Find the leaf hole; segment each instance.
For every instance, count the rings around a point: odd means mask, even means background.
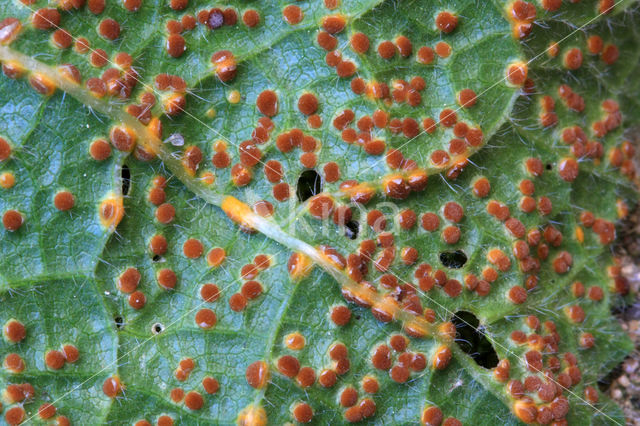
[[[130,189],[131,183],[131,176],[129,167],[125,164],[124,164],[121,169],[122,187],[122,193],[124,196],[128,195]]]
[[[354,240],[358,237],[359,229],[359,222],[352,220],[351,220],[345,224],[345,236],[350,239]]]
[[[156,255],[153,256],[152,259],[153,262],[159,262],[162,258],[161,256],[156,254]]]
[[[164,325],[160,323],[154,323],[151,328],[152,333],[155,335],[159,334],[164,331]]]
[[[313,196],[322,192],[322,179],[320,175],[314,170],[306,170],[300,174],[297,184],[296,194],[299,201],[302,202]]]
[[[552,166],[553,167],[551,163],[547,163],[546,166],[546,170],[552,170]]]
[[[456,250],[454,251],[446,251],[440,252],[439,257],[440,260],[443,265],[448,268],[457,269],[462,268],[466,263],[468,258],[466,254],[461,250]]]
[[[124,325],[124,320],[122,317],[118,316],[114,318],[114,321],[117,329],[121,329]]]
[[[472,357],[477,364],[485,368],[490,369],[496,367],[499,361],[496,352],[483,331],[483,327],[479,326],[479,319],[473,314],[466,311],[457,311],[454,315],[451,321],[456,327],[456,342],[461,349]]]

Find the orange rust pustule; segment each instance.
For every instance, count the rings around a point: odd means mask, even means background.
[[[261,389],[266,386],[270,376],[269,372],[269,368],[267,364],[263,361],[256,361],[248,366],[245,373],[246,379],[249,385],[256,389]]]
[[[240,225],[245,230],[253,230],[250,218],[253,214],[251,208],[246,204],[231,196],[227,196],[222,200],[221,208],[230,219]]]
[[[118,376],[113,376],[106,379],[103,384],[103,392],[106,396],[110,398],[114,398],[118,396],[122,391],[124,387],[120,380]]]
[[[101,201],[99,208],[99,215],[101,224],[105,228],[115,228],[119,224],[125,214],[122,197],[118,196],[113,196]]]
[[[241,411],[238,416],[236,424],[239,426],[267,426],[267,416],[265,410],[261,406],[253,405],[249,405]]]
[[[14,41],[17,37],[22,28],[22,25],[18,19],[11,17],[3,19],[0,23],[0,44],[7,45]]]
[[[227,82],[231,80],[236,76],[237,68],[237,63],[233,53],[227,50],[223,50],[217,52],[212,55],[211,61],[214,67],[215,72],[217,77],[223,82]]]
[[[288,270],[290,275],[293,280],[299,280],[309,275],[312,267],[313,263],[309,257],[301,253],[293,253],[288,262]]]

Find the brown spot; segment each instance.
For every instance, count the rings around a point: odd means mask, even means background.
[[[412,50],[413,50],[411,41],[406,37],[404,36],[399,36],[395,39],[396,45],[401,56],[406,57],[410,56],[412,54]]]
[[[384,59],[390,59],[395,55],[396,49],[396,45],[392,43],[393,42],[387,40],[379,44],[377,50],[379,55]]]
[[[315,371],[310,367],[302,367],[299,372],[296,378],[297,383],[303,388],[307,388],[311,386],[315,383]]]
[[[243,22],[247,27],[252,28],[256,26],[260,23],[260,16],[258,12],[254,9],[248,9],[243,13],[242,18]]]
[[[298,373],[300,369],[300,364],[297,358],[290,355],[284,355],[278,359],[277,366],[280,373],[290,378],[295,377]]]
[[[174,220],[176,211],[172,204],[168,203],[161,204],[156,210],[155,216],[158,221],[163,224],[167,224],[172,222]]]
[[[7,409],[5,416],[5,421],[10,425],[19,425],[24,421],[26,413],[24,409],[20,406],[17,406]]]
[[[464,213],[462,206],[455,202],[449,202],[444,205],[443,213],[444,217],[448,220],[455,223],[458,223],[463,219]]]
[[[136,290],[141,278],[139,271],[135,268],[131,267],[125,270],[120,276],[117,283],[118,289],[124,293],[130,293]]]
[[[443,418],[443,413],[438,407],[434,406],[430,406],[425,408],[422,412],[421,419],[422,425],[429,426],[440,426],[442,422]]]
[[[336,373],[332,370],[324,369],[320,374],[318,380],[318,382],[321,386],[325,388],[329,388],[334,386],[337,380],[337,378]]]
[[[340,15],[331,15],[323,17],[322,22],[322,26],[324,30],[331,34],[335,34],[341,32],[344,28],[346,24],[346,20],[344,16]]]
[[[104,381],[102,389],[105,395],[110,398],[114,398],[122,392],[123,388],[119,378],[116,376],[111,376]]]
[[[617,46],[612,44],[607,44],[601,54],[601,60],[607,64],[607,65],[611,65],[616,62],[619,57],[619,50]]]
[[[179,34],[173,33],[175,34],[171,34],[167,37],[166,44],[166,50],[169,55],[175,58],[182,56],[186,49],[186,43],[184,38]]]
[[[283,18],[289,25],[296,25],[300,23],[303,19],[304,15],[300,7],[296,5],[289,5],[284,8],[282,12]]]
[[[195,239],[187,239],[183,245],[183,252],[185,257],[193,259],[200,257],[203,254],[204,248],[202,244],[199,240]]]
[[[63,29],[58,29],[52,34],[51,39],[53,43],[57,48],[64,49],[69,48],[71,45],[73,40],[71,34],[67,31]]]
[[[310,422],[313,418],[313,410],[309,404],[305,403],[298,403],[293,407],[292,414],[296,422],[302,423],[306,423]]]
[[[4,228],[8,231],[17,231],[22,225],[24,221],[22,214],[15,210],[7,210],[3,215],[2,221]]]
[[[248,302],[246,298],[243,294],[239,293],[235,293],[230,297],[229,301],[229,305],[231,309],[235,312],[239,312],[245,309],[247,305]]]
[[[68,191],[59,191],[54,197],[54,205],[57,209],[61,211],[65,211],[69,210],[73,207],[75,203],[75,199],[73,195]]]
[[[138,291],[134,291],[134,292],[130,294],[128,301],[129,305],[134,309],[138,310],[145,306],[146,302],[146,297],[143,292]]]
[[[231,80],[235,77],[237,70],[237,63],[233,54],[233,53],[227,50],[224,50],[214,53],[211,58],[211,61],[214,66],[217,77],[223,82],[227,82]]]
[[[337,46],[338,39],[334,37],[328,33],[324,31],[320,31],[317,36],[317,41],[320,47],[328,51],[333,51]]]
[[[278,111],[278,99],[277,95],[274,91],[270,90],[264,90],[257,96],[256,104],[260,112],[268,117],[272,117],[276,115]]]
[[[515,286],[510,289],[508,293],[508,297],[511,302],[515,304],[521,304],[525,302],[527,298],[527,293],[525,289],[519,286]]]
[[[209,329],[215,326],[217,322],[217,317],[215,313],[209,309],[200,309],[195,316],[195,322],[200,328],[205,329]]]
[[[166,290],[170,290],[174,288],[177,282],[177,277],[174,271],[168,268],[164,268],[159,270],[156,275],[157,280],[158,284]]]
[[[583,55],[581,50],[577,48],[572,48],[566,52],[563,60],[564,66],[568,69],[572,70],[576,70],[581,67],[583,60]]]
[[[288,184],[283,182],[281,183],[275,184],[272,190],[274,198],[279,201],[283,201],[287,200],[290,196],[290,188]]]
[[[213,394],[217,393],[220,387],[218,380],[212,377],[208,376],[202,380],[202,385],[205,391],[209,394]]]
[[[57,9],[49,8],[43,8],[34,12],[31,17],[32,25],[36,28],[41,30],[45,30],[57,28],[59,26],[61,17],[59,12]]]
[[[344,306],[337,306],[331,309],[331,319],[336,325],[340,326],[344,326],[350,322],[351,316],[351,311],[348,307]]]
[[[458,22],[458,18],[453,14],[446,11],[444,11],[439,13],[436,17],[435,23],[437,28],[441,31],[447,34],[455,30],[457,26]]]
[[[442,126],[447,127],[452,127],[456,124],[457,120],[457,115],[455,111],[450,109],[446,109],[442,110],[439,117],[439,121]]]
[[[204,400],[202,396],[199,392],[195,391],[191,391],[186,394],[184,400],[185,406],[191,410],[197,410],[201,409],[204,404]]]
[[[459,228],[455,226],[449,226],[444,229],[443,228],[442,235],[443,241],[444,241],[448,244],[455,244],[459,241],[461,234],[461,232]]]
[[[110,139],[115,148],[121,151],[126,152],[131,152],[136,144],[137,137],[133,130],[127,127],[121,126],[116,126],[111,130],[110,135]]]
[[[448,43],[441,41],[442,42],[438,42],[435,46],[435,50],[436,54],[442,58],[446,58],[450,56],[451,52],[451,47]]]
[[[423,46],[418,50],[417,55],[417,61],[423,64],[427,65],[432,63],[434,58],[434,52],[432,48],[425,46]]]
[[[99,24],[98,33],[103,37],[109,40],[114,40],[118,38],[120,34],[120,26],[118,22],[109,18],[104,20]]]
[[[10,353],[6,355],[3,364],[4,368],[12,373],[16,374],[21,372],[24,370],[25,366],[24,360],[16,353]]]
[[[434,368],[438,370],[442,370],[446,368],[450,362],[452,356],[452,352],[448,347],[444,346],[440,346],[436,351],[433,358],[432,364]]]
[[[340,397],[340,404],[344,407],[351,407],[355,405],[357,401],[358,397],[358,393],[357,393],[356,389],[351,386],[348,386],[341,392]]]
[[[362,54],[366,53],[370,46],[369,38],[363,33],[357,32],[352,35],[350,41],[351,48],[357,53]]]
[[[310,199],[308,205],[309,213],[313,216],[318,219],[325,219],[329,217],[333,210],[334,206],[334,201],[328,196],[320,194],[315,196]]]
[[[458,94],[458,102],[462,107],[469,108],[475,105],[477,101],[477,97],[475,92],[471,89],[462,89]]]
[[[523,86],[527,78],[528,70],[526,63],[516,63],[509,66],[507,70],[507,80],[512,84],[518,86]]]
[[[305,93],[299,98],[298,103],[298,108],[302,114],[309,115],[313,114],[317,111],[318,105],[318,101],[315,95],[311,93]]]
[[[11,155],[12,150],[11,146],[8,141],[7,142],[4,138],[0,137],[0,162],[7,160]]]
[[[265,387],[269,378],[269,370],[267,364],[263,361],[256,361],[248,366],[245,373],[246,380],[249,385],[256,389],[261,389]]]

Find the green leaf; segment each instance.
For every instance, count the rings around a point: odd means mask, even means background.
[[[610,309],[623,301],[629,289],[611,252],[616,222],[632,208],[637,197],[632,145],[625,140],[625,128],[637,124],[638,4],[624,0],[608,11],[608,2],[395,1],[237,2],[216,6],[200,1],[140,1],[102,1],[10,1],[0,6],[0,138],[0,250],[0,291],[2,422],[140,424],[281,424],[310,421],[317,423],[426,424],[433,415],[473,425],[537,423],[623,424],[622,411],[597,390],[597,381],[633,350]],[[252,27],[251,14],[257,11],[260,23]]]

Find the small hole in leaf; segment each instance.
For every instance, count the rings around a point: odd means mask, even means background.
[[[547,163],[546,166],[546,168],[547,170],[551,170],[553,166],[552,165],[551,163]]]
[[[154,255],[152,258],[153,262],[157,262],[161,260],[161,256],[159,255]]]
[[[350,239],[353,240],[357,238],[359,230],[359,223],[356,221],[351,220],[345,224],[345,236]]]
[[[126,196],[129,192],[131,183],[131,176],[129,167],[125,164],[124,164],[121,169],[122,187],[122,194]]]
[[[298,200],[301,202],[303,202],[312,196],[322,192],[322,179],[320,175],[314,170],[307,170],[302,172],[298,180],[296,192]]]
[[[117,329],[119,329],[123,327],[124,323],[124,321],[122,317],[118,316],[114,318],[114,321]]]
[[[441,262],[445,267],[450,268],[457,269],[463,267],[467,261],[467,257],[465,253],[461,250],[451,251],[441,252],[439,256]]]
[[[164,325],[160,323],[156,323],[152,325],[151,329],[152,333],[157,335],[163,331],[164,331]]]
[[[456,342],[462,350],[471,356],[477,364],[485,368],[490,369],[496,367],[498,363],[498,357],[493,347],[484,334],[482,325],[479,328],[479,321],[475,315],[469,312],[463,311],[457,311],[454,315],[452,322],[456,327]]]

